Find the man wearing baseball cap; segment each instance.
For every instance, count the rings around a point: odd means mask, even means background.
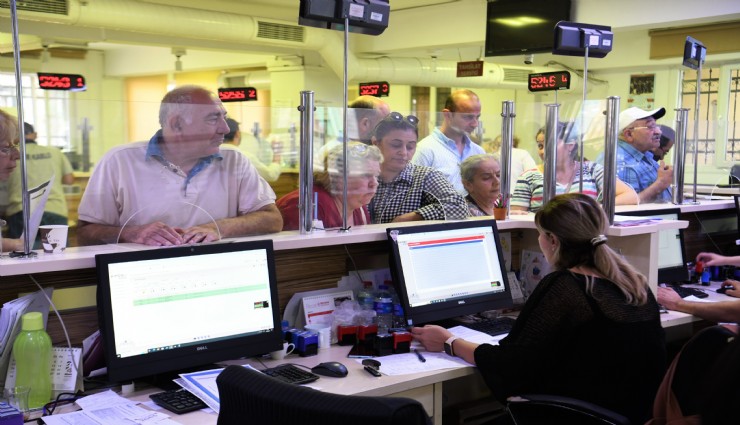
[[[655,121],[665,115],[665,107],[649,111],[634,107],[630,107],[619,114],[620,133],[618,142],[616,163],[617,167],[617,177],[633,187],[638,194],[641,203],[660,202],[671,202],[670,186],[673,176],[672,167],[667,165],[661,159],[657,163],[653,158],[652,150],[659,147],[660,143],[661,130]]]
[[[665,159],[674,144],[675,138],[675,131],[671,127],[664,125],[660,125],[661,134],[660,138],[659,147],[652,150],[653,155],[653,159],[657,162]]]

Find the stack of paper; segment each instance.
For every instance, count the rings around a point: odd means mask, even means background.
[[[50,305],[49,300],[53,292],[53,288],[45,288],[44,292],[38,291],[8,302],[4,304],[0,313],[0,387],[4,387],[6,377],[12,349],[15,338],[21,330],[21,319],[22,315],[28,312],[41,312],[45,328]]]

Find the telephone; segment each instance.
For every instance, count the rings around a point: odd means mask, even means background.
[[[79,390],[83,390],[82,365],[81,357],[82,349],[77,347],[72,348],[64,347],[52,347],[52,364],[50,372],[52,379],[52,398],[55,399],[61,392],[69,392],[74,393]],[[16,374],[16,369],[15,358],[11,357],[5,382],[5,388],[11,388],[15,386]]]

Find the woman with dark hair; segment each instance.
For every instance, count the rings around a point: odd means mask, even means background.
[[[468,216],[466,201],[453,187],[445,175],[435,169],[410,163],[416,149],[418,137],[417,125],[419,120],[413,115],[404,116],[397,112],[393,112],[377,124],[373,132],[372,143],[379,148],[383,156],[380,178],[377,192],[369,207],[374,223],[381,223],[426,220],[452,220],[463,219]]]
[[[560,122],[557,127],[556,168],[556,194],[579,192],[581,177],[581,169],[578,157],[578,150],[580,135],[575,131],[573,122]],[[542,205],[544,186],[543,188],[544,177],[541,168],[526,171],[520,175],[514,186],[513,196],[511,202],[511,209],[514,213],[521,212],[536,212]],[[602,165],[589,161],[583,161],[583,193],[601,202],[603,195],[603,178],[604,170]],[[639,199],[636,192],[628,185],[617,179],[616,184],[616,205],[633,205],[638,203]],[[544,162],[544,152],[545,144],[544,129],[540,129],[537,134],[537,144],[540,157]]]
[[[477,366],[494,395],[502,401],[510,396],[529,393],[539,393],[567,396],[591,402],[624,415],[637,425],[648,419],[656,391],[665,371],[666,353],[658,306],[645,278],[608,246],[604,233],[608,225],[607,217],[594,199],[583,194],[573,193],[555,197],[535,215],[541,251],[554,270],[542,279],[528,299],[508,336],[500,341],[500,345],[477,344],[454,337],[447,329],[432,325],[411,329],[414,336],[430,351],[445,351]]]

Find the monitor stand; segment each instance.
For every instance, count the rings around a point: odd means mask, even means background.
[[[171,371],[145,377],[140,379],[142,381],[150,385],[161,389],[165,391],[180,389],[181,387],[173,381],[180,378],[179,374],[190,373],[209,370],[222,368],[223,367],[216,364],[209,364],[201,366],[195,367],[184,370]]]

